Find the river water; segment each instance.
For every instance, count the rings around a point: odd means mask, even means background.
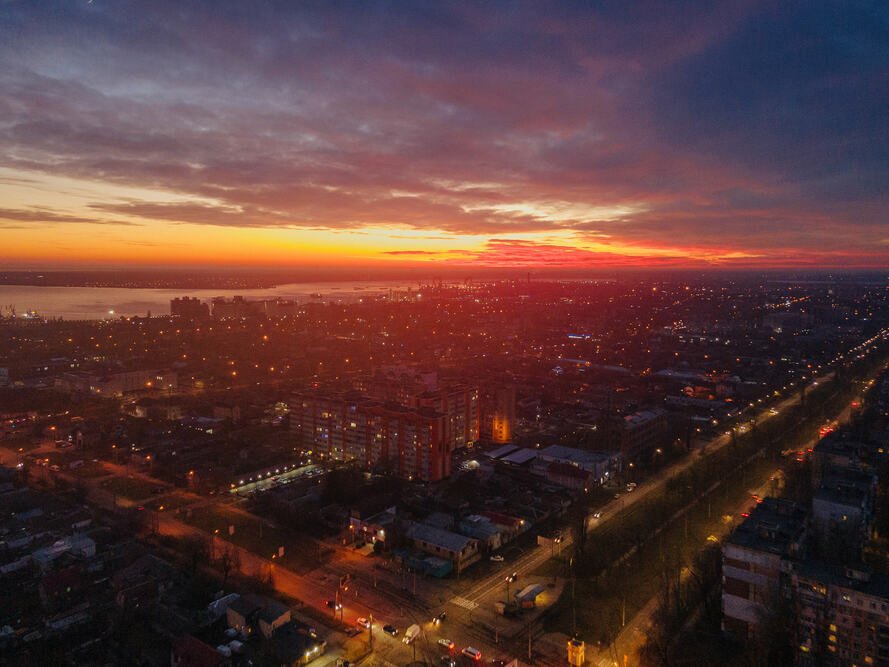
[[[168,315],[170,311],[170,300],[176,297],[189,296],[207,300],[219,296],[230,298],[239,294],[251,301],[275,298],[295,299],[300,303],[311,301],[329,301],[356,302],[364,296],[384,294],[391,289],[400,290],[417,287],[417,283],[368,281],[364,282],[339,282],[286,284],[268,288],[227,290],[221,289],[186,289],[75,287],[56,287],[0,285],[0,315],[10,316],[12,308],[19,316],[32,309],[45,318],[63,318],[67,320],[107,319],[125,316]]]

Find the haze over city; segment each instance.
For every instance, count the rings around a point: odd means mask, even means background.
[[[883,267],[887,259],[887,14],[882,3],[815,2],[625,3],[372,3],[82,2],[3,2],[0,12],[0,262],[8,268],[235,265],[357,267],[445,266],[650,267]]]

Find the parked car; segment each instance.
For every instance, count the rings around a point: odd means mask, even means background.
[[[437,643],[451,650],[455,649],[455,644],[452,640],[444,638],[440,638]]]
[[[504,557],[502,555],[496,554],[491,556],[490,555],[490,560],[494,562],[502,562],[504,561]]]
[[[333,609],[338,611],[338,610],[342,609],[342,604],[340,603],[335,602],[337,601],[330,599],[332,600],[327,600],[326,605],[328,608]]]
[[[394,625],[387,624],[382,627],[382,631],[394,637],[398,635],[398,630]]]
[[[371,625],[369,620],[367,618],[363,617],[359,617],[356,622],[357,625],[363,628],[368,629],[369,629]]]
[[[456,662],[451,656],[447,655],[442,655],[440,658],[440,665],[443,667],[456,667]]]
[[[480,661],[482,656],[481,651],[472,647],[466,647],[461,651],[462,655],[466,656],[476,661]]]

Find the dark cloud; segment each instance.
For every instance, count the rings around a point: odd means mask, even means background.
[[[143,219],[218,226],[353,230],[374,225],[484,236],[569,231],[637,246],[707,250],[716,258],[737,250],[781,259],[795,252],[826,256],[828,246],[865,255],[885,237],[889,171],[889,17],[881,3],[805,2],[625,3],[435,3],[53,2],[4,4],[0,25],[0,149],[5,167],[170,191],[170,202],[95,202],[94,211]],[[537,257],[525,242],[489,246],[485,254],[517,261]],[[561,257],[600,261],[565,247]]]
[[[14,209],[0,208],[0,220],[6,220],[19,222],[52,224],[59,223],[78,223],[120,225],[134,225],[139,223],[117,220],[100,219],[60,214],[41,208],[25,209]],[[14,228],[26,228],[21,225]]]

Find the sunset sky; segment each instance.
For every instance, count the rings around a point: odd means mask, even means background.
[[[117,267],[131,265],[356,266],[444,265],[558,267],[888,267],[889,257],[889,8],[886,2],[610,2],[530,3],[172,1],[0,1],[0,268]]]

